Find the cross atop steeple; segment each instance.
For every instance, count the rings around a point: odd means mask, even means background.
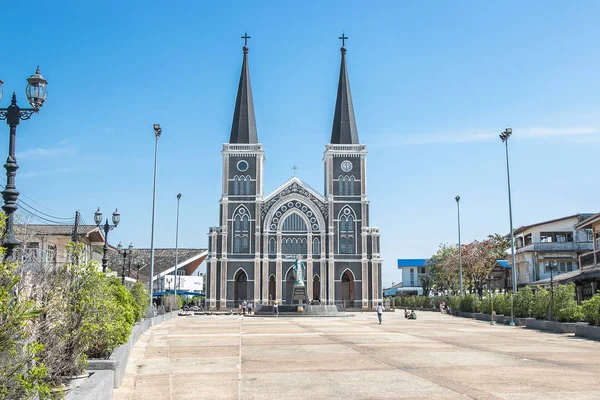
[[[294,164],[291,168],[293,170],[294,178],[296,175],[296,171],[300,168],[295,165]]]
[[[347,38],[343,32],[341,37],[338,38],[341,40],[342,40],[342,47],[345,47],[345,40],[349,38],[348,37]]]
[[[250,39],[251,37],[247,35],[247,32],[245,32],[244,36],[243,36],[240,38],[244,39],[244,45],[246,48],[247,44],[247,39]]]

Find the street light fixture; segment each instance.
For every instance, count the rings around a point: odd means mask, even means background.
[[[125,261],[128,256],[129,256],[129,265],[131,261],[131,254],[133,250],[133,246],[131,242],[129,246],[127,249],[124,249],[120,241],[117,247],[118,252],[123,255],[122,276],[122,285],[126,284],[125,283]]]
[[[552,310],[554,302],[553,301],[554,288],[553,281],[553,271],[557,268],[558,264],[559,263],[555,260],[551,261],[545,261],[545,266],[546,270],[550,270],[550,274],[551,296],[551,303],[549,313],[549,320],[553,320]]]
[[[162,129],[159,124],[154,124],[153,128],[155,136],[155,146],[154,169],[153,199],[152,206],[151,238],[151,247],[149,285],[149,306],[147,312],[147,317],[154,317],[153,299],[153,295],[154,257],[154,237],[155,221],[156,199],[156,189],[157,167],[158,140],[162,132]]]
[[[180,192],[176,197],[177,197],[177,207],[176,228],[176,236],[175,257],[175,287],[176,289],[175,293],[177,293],[177,289],[180,289],[180,278],[178,275],[178,238],[179,216],[179,212],[180,200],[182,196]]]
[[[514,234],[512,212],[511,190],[510,177],[509,163],[508,146],[508,140],[512,133],[512,128],[506,128],[506,130],[499,135],[501,141],[505,144],[506,154],[506,161],[507,175],[508,189],[509,211],[510,228],[511,246],[511,261],[512,283],[513,288],[511,300],[511,321],[510,325],[514,327],[514,312],[513,307],[514,301],[514,297],[517,291],[517,272],[515,268],[515,259],[514,238]]]
[[[103,252],[102,265],[103,273],[106,273],[107,268],[108,264],[107,252],[108,248],[108,232],[117,227],[120,221],[120,214],[116,208],[112,215],[112,225],[109,223],[108,217],[103,227],[104,235],[104,243]],[[99,207],[94,215],[94,221],[98,228],[102,222],[102,214]]]
[[[14,235],[14,212],[18,209],[17,200],[19,193],[16,189],[15,180],[16,172],[19,167],[16,160],[15,148],[16,146],[16,130],[21,120],[29,120],[33,113],[38,113],[46,98],[47,94],[47,80],[40,74],[39,65],[35,73],[27,79],[26,95],[32,108],[20,108],[17,104],[16,94],[14,91],[11,100],[11,105],[7,108],[0,108],[0,120],[6,120],[10,128],[9,145],[9,154],[5,165],[4,166],[7,172],[7,182],[5,188],[1,193],[5,203],[2,207],[7,216],[6,236],[3,243],[6,248],[6,259],[13,259],[13,248],[21,243]],[[0,80],[0,100],[2,99],[3,91],[2,87],[3,81]]]
[[[460,217],[460,196],[456,196],[455,199],[457,204],[458,224],[458,240],[459,262],[459,268],[460,286],[459,284],[460,292],[460,296],[464,295],[463,294],[463,284],[462,261],[462,255],[461,240]]]

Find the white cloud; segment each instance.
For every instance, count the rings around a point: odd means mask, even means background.
[[[76,154],[76,149],[69,147],[54,147],[52,148],[31,148],[17,154],[17,158],[55,158],[67,156]]]
[[[42,176],[55,175],[69,172],[69,169],[63,168],[61,169],[47,170],[39,171],[23,172],[18,175],[22,178],[29,177],[37,177]]]

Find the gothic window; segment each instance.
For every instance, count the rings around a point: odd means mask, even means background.
[[[249,231],[249,223],[248,216],[244,216],[242,219],[242,232],[248,233]]]
[[[269,254],[275,254],[276,252],[276,242],[275,238],[271,238],[269,241]]]
[[[341,196],[343,193],[343,180],[344,180],[342,176],[339,176],[338,181],[338,191]]]
[[[240,177],[236,176],[234,178],[234,195],[238,195],[239,193],[239,187],[240,181],[239,183],[239,178]]]
[[[239,236],[235,236],[234,239],[234,253],[240,253],[241,251],[241,237]]]
[[[313,241],[313,246],[312,251],[313,255],[319,255],[321,252],[320,245],[320,241],[318,238],[314,238]]]
[[[340,212],[339,223],[339,248],[340,254],[355,254],[354,231],[354,219],[351,211],[349,208],[345,208],[341,214]]]
[[[307,225],[300,215],[294,212],[285,219],[282,224],[282,231],[306,232],[308,231]]]
[[[350,192],[350,188],[349,190],[350,185],[349,178],[346,176],[344,179],[344,195],[348,196]]]
[[[234,231],[236,232],[240,232],[241,230],[241,218],[239,215],[235,217],[234,222]]]
[[[246,195],[250,195],[250,185],[251,181],[250,176],[246,176],[245,181],[245,193]]]
[[[233,228],[235,235],[233,245],[233,253],[249,253],[249,216],[248,211],[245,207],[240,207],[234,212],[233,223]]]
[[[242,253],[248,253],[249,251],[249,237],[246,235],[245,234],[242,238]]]
[[[352,196],[354,196],[354,186],[355,180],[354,176],[350,176],[349,181],[350,189],[350,193],[348,193]]]

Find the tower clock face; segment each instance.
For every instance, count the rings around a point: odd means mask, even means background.
[[[349,172],[352,170],[353,166],[351,162],[347,160],[346,160],[341,163],[341,169],[345,172]]]

